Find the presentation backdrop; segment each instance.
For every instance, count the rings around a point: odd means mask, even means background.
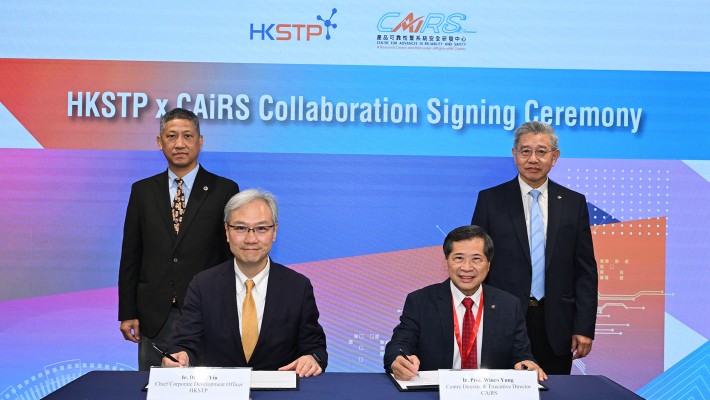
[[[190,2],[124,2],[120,4],[32,1],[0,4],[0,315],[0,399],[37,399],[91,370],[136,370],[136,346],[122,339],[117,318],[117,280],[123,222],[131,183],[164,170],[167,164],[155,145],[160,115],[174,107],[190,108],[200,117],[204,142],[201,166],[238,182],[241,188],[260,187],[275,193],[280,205],[280,230],[271,256],[312,279],[331,358],[328,371],[382,372],[382,356],[408,292],[447,278],[441,244],[450,229],[470,223],[478,191],[516,177],[511,151],[514,129],[525,121],[540,120],[553,124],[560,138],[561,157],[550,178],[587,196],[600,281],[596,337],[591,355],[574,363],[573,374],[603,374],[650,400],[706,396],[710,363],[710,306],[707,300],[709,243],[710,147],[710,3],[698,1],[595,1],[423,2],[367,1],[356,3],[337,1]]]

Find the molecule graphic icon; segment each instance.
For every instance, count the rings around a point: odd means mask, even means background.
[[[324,26],[326,27],[326,39],[329,40],[331,39],[330,30],[331,26],[333,29],[337,28],[337,24],[331,22],[331,21],[333,17],[337,12],[337,8],[333,8],[330,17],[327,19],[322,19],[324,18],[319,15],[317,16],[317,20],[322,21]]]

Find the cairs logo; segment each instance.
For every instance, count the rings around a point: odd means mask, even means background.
[[[462,13],[453,13],[449,14],[434,12],[426,14],[416,14],[412,12],[405,13],[399,12],[387,12],[380,17],[377,23],[377,47],[383,49],[440,50],[464,50],[470,35],[477,32],[469,27],[467,15]]]
[[[268,40],[291,41],[310,41],[323,36],[325,30],[325,40],[331,40],[331,30],[337,29],[337,24],[332,22],[333,18],[337,12],[337,8],[332,8],[330,16],[326,19],[319,14],[314,19],[321,22],[319,24],[305,23],[274,23],[250,24],[250,40],[260,40],[264,41]]]
[[[438,13],[430,13],[426,15],[415,15],[412,11],[402,18],[400,12],[387,12],[378,21],[377,27],[379,32],[398,33],[440,34],[472,33],[476,32],[465,28],[464,23],[467,19],[466,15],[462,13],[454,13],[450,14]]]

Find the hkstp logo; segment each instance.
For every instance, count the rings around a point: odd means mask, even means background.
[[[400,12],[389,12],[382,15],[377,24],[377,28],[381,32],[393,33],[398,32],[402,33],[437,34],[476,33],[466,29],[461,23],[467,19],[466,14],[458,13],[447,14],[441,13],[430,13],[426,15],[416,16],[412,11],[402,18]]]
[[[315,20],[321,22],[317,24],[296,23],[292,24],[285,23],[275,24],[250,24],[250,40],[276,40],[289,41],[293,40],[300,41],[304,40],[309,41],[314,38],[321,37],[325,30],[325,40],[331,40],[331,29],[336,29],[338,25],[332,22],[333,16],[337,13],[337,9],[333,8],[327,20],[320,15],[316,16]]]

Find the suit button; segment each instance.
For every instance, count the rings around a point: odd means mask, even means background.
[[[179,262],[178,261],[178,258],[174,258],[173,261],[175,263]]]

